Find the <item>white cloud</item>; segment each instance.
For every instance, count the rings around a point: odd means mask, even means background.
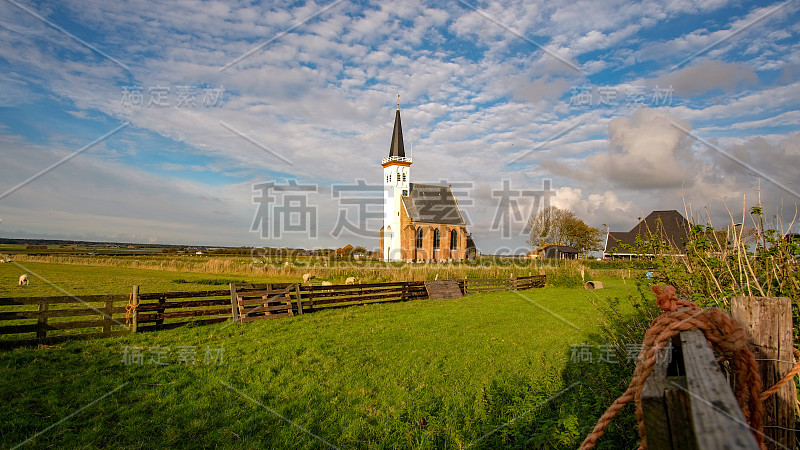
[[[687,167],[692,164],[688,150],[688,141],[683,129],[692,129],[689,124],[658,110],[640,109],[629,118],[622,117],[612,120],[609,125],[609,148],[607,153],[590,158],[589,166],[600,175],[618,185],[632,188],[647,189],[679,186],[686,182]]]
[[[699,63],[662,76],[650,82],[650,87],[658,86],[665,87],[669,86],[674,89],[674,93],[679,96],[688,96],[705,93],[710,90],[719,89],[730,92],[738,88],[754,86],[758,81],[758,77],[753,69],[744,63],[728,63],[711,60],[705,60]]]

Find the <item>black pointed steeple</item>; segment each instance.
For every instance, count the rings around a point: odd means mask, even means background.
[[[405,157],[404,146],[401,123],[399,106],[395,117],[394,127],[391,144],[389,157]]]

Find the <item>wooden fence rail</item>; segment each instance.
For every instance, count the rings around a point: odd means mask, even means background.
[[[131,294],[104,295],[0,298],[0,349],[22,345],[57,343],[69,339],[105,337],[134,332],[166,330],[190,324],[210,324],[239,319],[239,298],[255,291],[288,290],[292,306],[291,315],[370,304],[402,302],[429,298],[424,281],[322,286],[305,286],[295,283],[231,284],[230,289],[224,290],[156,293],[139,293],[139,286],[134,286]],[[485,292],[497,290],[526,289],[544,286],[545,277],[539,276],[503,279],[457,280],[463,293]],[[259,311],[258,316],[286,316],[276,313],[285,311],[285,307],[274,308],[276,314],[265,314],[272,311]]]
[[[61,342],[67,339],[82,339],[113,336],[129,332],[125,324],[126,305],[130,296],[124,295],[95,295],[78,297],[70,296],[62,296],[19,298],[0,298],[0,336],[10,338],[0,340],[0,347],[5,348],[28,344],[49,344]]]
[[[157,293],[146,293],[138,294],[138,286],[135,285],[133,297],[137,298],[132,302],[137,306],[133,312],[133,326],[131,331],[138,332],[156,331],[176,328],[190,323],[199,324],[209,324],[223,322],[229,320],[231,316],[229,290]]]
[[[652,449],[758,449],[752,430],[748,427],[728,380],[723,374],[703,333],[698,330],[682,331],[673,338],[673,358],[659,358],[641,393],[643,414],[648,447]],[[733,297],[731,316],[743,325],[747,334],[748,346],[754,354],[763,389],[770,388],[787,374],[793,365],[792,315],[791,300],[785,297]],[[796,439],[793,430],[795,423],[796,392],[794,382],[789,382],[764,401],[763,439],[766,449],[796,448]],[[730,381],[736,383],[735,375]]]
[[[646,380],[641,394],[643,415],[648,447],[655,450],[668,449],[758,449],[757,443],[711,350],[702,332],[698,330],[682,331],[673,341],[673,350],[671,354],[666,353],[658,359],[652,373]]]

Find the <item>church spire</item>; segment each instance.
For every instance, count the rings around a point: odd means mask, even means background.
[[[389,157],[405,157],[404,146],[402,131],[401,120],[400,116],[399,103],[397,108],[393,131],[391,144]]]

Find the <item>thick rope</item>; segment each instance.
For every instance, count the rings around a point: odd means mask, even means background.
[[[137,308],[137,304],[136,306],[133,302],[133,293],[129,294],[129,300],[127,305],[126,306],[126,315],[125,319],[126,323],[126,327],[131,325],[131,318],[133,313]]]
[[[748,422],[759,447],[763,448],[762,429],[763,406],[761,400],[761,380],[758,374],[755,358],[746,345],[747,339],[746,332],[738,322],[717,308],[703,311],[692,302],[678,300],[675,288],[671,286],[653,286],[653,291],[656,295],[658,307],[663,311],[651,324],[647,331],[632,379],[627,390],[608,409],[598,421],[594,429],[584,440],[581,449],[592,449],[613,419],[625,405],[633,399],[636,405],[636,412],[641,440],[640,449],[647,449],[641,401],[641,395],[645,380],[652,372],[661,352],[677,333],[694,329],[701,330],[714,351],[730,362],[737,381],[734,394],[745,418]]]

